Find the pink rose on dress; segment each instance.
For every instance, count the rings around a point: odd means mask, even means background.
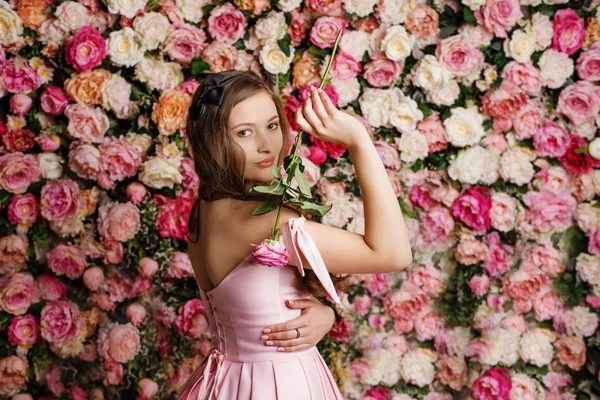
[[[206,317],[206,313],[202,301],[198,299],[191,299],[178,309],[178,316],[175,322],[179,334],[186,334],[193,338],[199,338],[207,329],[208,325],[208,321]]]
[[[31,304],[35,303],[37,300],[37,292],[35,291],[34,280],[31,274],[27,273],[15,273],[0,279],[0,309],[8,313],[15,315],[22,315],[26,313]]]
[[[474,382],[472,390],[473,394],[475,400],[510,400],[510,391],[512,387],[512,383],[510,377],[510,371],[505,368],[494,367],[488,370],[484,373]]]
[[[451,73],[460,78],[465,78],[483,66],[484,58],[483,53],[478,49],[469,41],[460,35],[455,35],[442,40],[436,49],[436,55],[443,66],[445,66]]]
[[[58,276],[65,274],[70,279],[76,279],[82,276],[84,270],[87,265],[87,262],[84,254],[78,247],[66,244],[59,244],[50,251],[47,255],[49,268]]]
[[[40,335],[40,331],[39,320],[34,316],[30,314],[26,314],[25,316],[17,316],[13,317],[8,328],[8,337],[9,343],[13,346],[18,346],[17,352],[21,352],[26,353],[29,348],[36,343]]]
[[[40,104],[42,109],[46,112],[55,116],[62,114],[68,104],[68,99],[61,87],[55,86],[50,86],[45,89],[40,98]]]
[[[333,17],[324,16],[317,19],[310,31],[309,38],[314,45],[322,49],[332,47],[337,36],[339,30],[346,28],[347,23],[344,19]]]
[[[30,185],[41,178],[41,171],[35,157],[30,154],[24,154],[20,152],[16,152],[0,156],[0,188],[14,194],[21,194],[25,193]]]
[[[281,239],[277,240],[272,240],[268,239],[257,245],[253,244],[254,248],[252,254],[258,264],[270,267],[276,267],[280,268],[286,266],[289,259],[289,255]]]
[[[175,22],[171,27],[167,38],[164,44],[164,51],[172,60],[185,65],[190,64],[196,55],[201,54],[206,45],[206,35],[203,30],[198,28],[193,25],[181,22]],[[225,6],[217,7],[212,11],[209,20],[209,33],[210,31],[210,21],[215,10],[232,4],[228,3]],[[241,14],[238,10],[237,12]]]
[[[52,222],[59,222],[72,219],[76,217],[80,210],[85,209],[85,199],[80,195],[80,191],[77,183],[71,180],[52,180],[42,188],[40,200],[41,214],[44,218]]]
[[[0,237],[0,275],[7,275],[16,272],[24,268],[27,260],[27,256],[26,252],[28,247],[28,242],[27,237],[14,234],[13,234]]]
[[[584,22],[572,8],[565,8],[557,11],[554,16],[553,27],[553,33],[552,43],[554,50],[571,55],[580,49],[585,38],[585,26]]]
[[[489,230],[491,225],[490,214],[491,205],[492,205],[489,188],[474,186],[467,190],[455,200],[452,206],[452,214],[454,218],[461,221],[471,228],[477,230]]]
[[[597,41],[589,50],[581,53],[577,60],[577,72],[580,78],[590,81],[600,81],[600,45]]]
[[[578,126],[586,122],[594,121],[600,111],[600,96],[596,85],[588,81],[578,81],[562,90],[559,96],[556,112],[565,116],[575,125]]]
[[[535,132],[533,136],[534,140],[534,147],[539,157],[552,157],[556,158],[561,157],[565,154],[570,143],[570,136],[561,126],[554,122],[547,122]]]
[[[134,238],[140,228],[140,216],[138,208],[130,202],[125,203],[113,203],[107,204],[99,208],[98,227],[98,232],[106,239],[125,242]]]
[[[0,74],[0,81],[8,93],[17,93],[28,94],[37,90],[41,86],[42,82],[38,72],[25,61],[21,58],[15,57],[1,63]]]
[[[140,349],[140,332],[132,323],[122,324],[113,324],[109,323],[101,328],[98,335],[98,352],[101,357],[108,361],[114,361],[120,363],[125,363],[134,359]]]
[[[107,53],[104,39],[99,31],[95,28],[91,26],[85,26],[78,29],[74,38],[66,37],[65,48],[65,60],[78,71],[87,71],[100,65],[105,57]]]
[[[247,25],[246,18],[243,13],[235,8],[233,4],[228,2],[223,5],[218,6],[212,9],[208,18],[208,31],[210,36],[217,41],[229,44],[233,44],[244,36]]]
[[[486,0],[480,12],[475,15],[483,19],[483,24],[487,30],[494,33],[496,37],[504,38],[508,38],[508,33],[513,27],[519,19],[523,17],[518,0]]]
[[[388,88],[395,83],[402,72],[403,67],[403,63],[393,61],[384,56],[377,56],[366,64],[365,63],[363,76],[371,86],[379,88]]]

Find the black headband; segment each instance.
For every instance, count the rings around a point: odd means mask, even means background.
[[[226,77],[220,73],[212,73],[206,77],[202,94],[200,96],[196,104],[199,109],[199,115],[203,114],[205,110],[205,104],[211,104],[219,106],[222,104],[224,98],[225,90],[224,83],[228,80],[236,76],[237,75]]]

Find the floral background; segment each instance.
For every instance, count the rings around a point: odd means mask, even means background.
[[[293,112],[319,82],[339,28],[345,31],[325,91],[339,107],[363,121],[374,141],[405,214],[414,250],[414,265],[400,273],[352,276],[352,287],[343,297],[332,332],[319,345],[346,399],[598,399],[600,351],[600,137],[600,53],[599,1],[529,0],[306,0],[236,0],[229,2],[182,0],[0,1],[0,397],[16,399],[132,399],[175,398],[178,389],[208,351],[207,321],[186,250],[187,218],[200,183],[184,150],[185,119],[191,96],[206,73],[231,69],[256,71],[278,87],[294,128]],[[306,167],[304,172],[316,196],[334,207],[321,222],[361,233],[364,223],[360,191],[346,148],[305,137],[300,152]]]

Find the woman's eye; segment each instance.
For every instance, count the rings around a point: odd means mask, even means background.
[[[241,131],[237,134],[243,137],[247,137],[248,136],[243,134],[246,132],[250,133],[250,131],[248,130],[243,130],[245,131]]]
[[[277,123],[272,123],[268,126],[275,125],[274,129],[273,127],[272,130],[273,130],[277,129],[279,126],[279,124]]]

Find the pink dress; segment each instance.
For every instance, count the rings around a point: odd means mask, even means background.
[[[218,286],[206,293],[201,289],[201,297],[207,312],[213,347],[197,369],[193,372],[184,385],[178,400],[334,400],[343,398],[324,360],[315,346],[298,352],[278,352],[276,346],[266,346],[265,341],[260,339],[266,326],[295,318],[301,314],[301,310],[287,308],[285,304],[286,299],[306,298],[309,294],[298,286],[300,281],[290,266],[281,268],[262,266],[250,254],[223,279]],[[302,277],[305,273],[297,252],[302,252],[326,290],[336,303],[340,301],[321,256],[313,240],[303,228],[305,217],[298,217],[289,220],[282,228],[283,241],[292,259],[297,264]]]

